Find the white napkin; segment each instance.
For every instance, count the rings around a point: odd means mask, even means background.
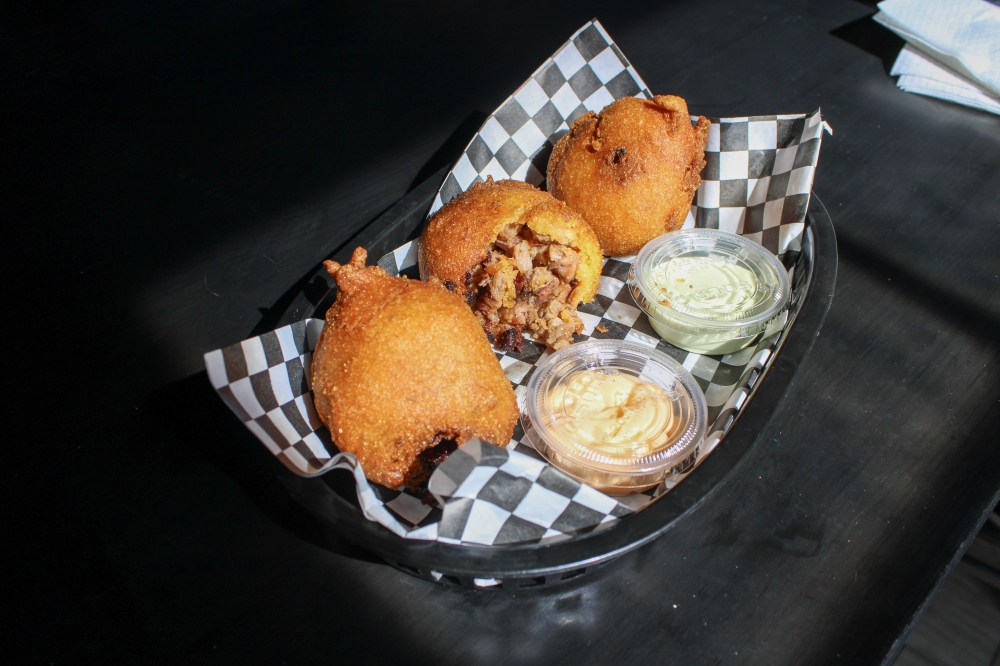
[[[885,0],[877,5],[880,11],[873,18],[903,38],[913,47],[984,89],[990,95],[1000,98],[1000,8],[984,0]]]
[[[1000,115],[1000,99],[986,94],[979,88],[947,68],[937,63],[913,48],[907,45],[901,51],[891,70],[890,75],[900,77],[897,84],[900,89],[908,92],[930,96],[986,111]]]

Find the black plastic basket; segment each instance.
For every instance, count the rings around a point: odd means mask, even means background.
[[[790,321],[760,376],[752,379],[748,403],[728,427],[724,440],[683,482],[636,514],[606,529],[548,545],[472,546],[404,539],[364,517],[357,505],[352,482],[339,484],[334,477],[305,478],[295,475],[275,459],[273,468],[298,504],[349,541],[377,555],[397,569],[432,582],[466,588],[507,589],[546,586],[577,577],[662,535],[685,513],[711,497],[713,490],[732,474],[778,406],[818,334],[833,299],[837,267],[836,237],[829,215],[817,196],[813,193],[800,254],[795,258]],[[357,245],[367,248],[370,260],[380,257],[417,236],[446,170],[442,170],[409,193],[334,254],[334,259],[345,263]],[[255,334],[324,313],[333,299],[332,283],[320,266],[286,293],[255,329]]]

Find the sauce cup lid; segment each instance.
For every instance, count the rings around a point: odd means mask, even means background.
[[[691,374],[672,358],[664,353],[640,344],[618,340],[592,340],[572,345],[555,353],[543,362],[530,379],[523,402],[522,423],[529,440],[548,460],[572,476],[597,487],[635,488],[653,485],[680,462],[693,463],[702,441],[707,419],[705,396]],[[581,376],[599,393],[601,384],[618,391],[617,398],[633,389],[625,410],[640,404],[646,410],[639,419],[644,428],[632,429],[634,421],[617,430],[623,420],[613,418],[623,414],[599,399],[590,402],[587,393],[581,394]],[[578,436],[584,423],[601,423],[610,413],[615,442],[596,442],[591,438]],[[638,394],[637,403],[630,399]]]
[[[787,271],[776,257],[760,245],[739,235],[714,229],[684,229],[660,236],[652,240],[641,249],[630,269],[628,280],[630,290],[638,305],[649,317],[662,321],[671,319],[708,331],[734,328],[751,333],[764,327],[787,306],[791,294]],[[690,295],[677,289],[667,290],[665,283],[670,269],[679,265],[675,260],[682,262],[710,262],[730,271],[723,285],[700,289],[688,285],[693,290]]]

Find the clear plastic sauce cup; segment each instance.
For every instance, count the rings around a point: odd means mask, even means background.
[[[786,322],[790,289],[787,271],[776,257],[760,245],[739,235],[712,229],[685,229],[660,236],[646,244],[638,254],[629,272],[628,285],[633,298],[649,319],[654,330],[666,341],[688,351],[705,354],[728,354],[742,349],[761,337],[782,328]]]
[[[692,468],[700,452],[708,415],[704,395],[693,377],[677,362],[665,354],[647,346],[619,340],[589,340],[556,352],[539,367],[529,382],[520,418],[528,441],[552,464],[579,480],[610,495],[622,495],[651,488],[667,477],[679,475]]]

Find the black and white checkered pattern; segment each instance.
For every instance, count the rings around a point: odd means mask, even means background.
[[[460,193],[491,175],[494,180],[513,179],[538,185],[542,183],[551,149],[577,118],[589,111],[599,111],[616,99],[628,96],[652,99],[648,88],[596,18],[582,27],[487,119],[445,180],[431,208],[431,215]]]
[[[318,318],[296,323],[225,348],[207,353],[204,358],[208,376],[213,386],[227,405],[262,442],[295,473],[311,476],[329,462],[333,448],[313,406],[310,387],[311,356],[324,322]]]
[[[437,524],[437,540],[452,543],[487,545],[522,543],[547,543],[606,527],[617,519],[633,512],[629,507],[569,477],[557,469],[535,458],[473,440],[449,456],[432,477],[430,490],[444,507],[442,518]]]
[[[702,182],[697,192],[686,227],[713,228],[740,234],[760,244],[781,258],[788,251],[799,251],[823,130],[829,128],[818,111],[808,114],[730,118],[712,121],[705,152],[706,165],[701,174]]]

